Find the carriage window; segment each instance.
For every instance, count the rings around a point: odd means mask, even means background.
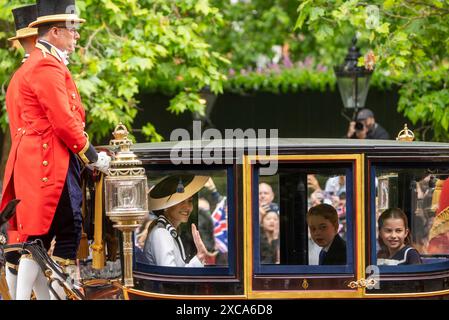
[[[375,176],[372,193],[375,200],[372,204],[375,220],[372,225],[372,243],[376,243],[375,250],[372,250],[372,261],[377,261],[378,265],[385,266],[389,270],[394,271],[390,266],[422,267],[431,264],[436,264],[448,261],[449,257],[449,182],[447,173],[434,168],[402,168],[396,169],[377,167],[375,171]]]
[[[323,272],[331,271],[329,267],[333,266],[332,271],[347,272],[353,262],[353,252],[352,225],[350,221],[353,210],[353,174],[351,165],[340,165],[333,167],[328,164],[280,164],[277,174],[272,176],[259,176],[257,182],[254,186],[258,193],[257,209],[254,204],[255,239],[259,239],[255,247],[255,257],[260,263],[256,265],[256,272],[269,272],[278,266],[300,265],[304,266],[304,270]]]
[[[136,262],[144,266],[144,271],[161,270],[161,267],[185,267],[202,268],[227,267],[229,246],[228,235],[228,227],[229,223],[228,210],[229,205],[227,175],[227,170],[202,171],[172,170],[147,170],[148,180],[150,191],[148,195],[150,212],[146,219],[136,231],[135,242],[135,252]],[[207,250],[208,254],[199,256],[192,232],[192,224],[194,224],[200,235],[201,240]]]

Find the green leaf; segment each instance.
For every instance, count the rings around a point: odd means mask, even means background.
[[[310,18],[309,16],[310,21],[314,21],[319,19],[320,17],[324,16],[325,12],[325,10],[323,8],[313,7],[310,12]]]
[[[383,34],[387,34],[389,33],[389,29],[390,23],[386,22],[387,23],[384,23],[375,29],[378,33]]]
[[[432,5],[438,8],[443,8],[444,6],[441,0],[431,0]]]
[[[133,57],[128,60],[127,61],[127,66],[128,66],[130,70],[136,69],[141,70],[149,70],[153,68],[154,64],[153,60],[148,58],[134,57]]]
[[[108,0],[103,0],[102,2],[104,3],[105,7],[106,8],[114,12],[114,13],[118,13],[121,12],[120,8],[116,5],[112,2],[114,1]]]
[[[193,67],[195,68],[189,68],[188,71],[189,76],[190,76],[195,79],[202,79],[204,76],[204,72],[199,68]]]
[[[310,4],[311,0],[308,0],[304,2],[299,6],[298,10],[300,13],[297,19],[294,29],[301,29],[303,25],[305,20],[309,17],[311,11]]]
[[[152,123],[149,122],[141,128],[143,134],[152,142],[160,142],[164,140],[164,139],[161,135],[157,133],[156,129]]]
[[[195,11],[199,12],[205,15],[208,15],[210,12],[209,1],[207,0],[197,0],[196,4],[195,5]]]
[[[334,35],[334,30],[330,27],[327,25],[321,25],[318,30],[316,34],[317,39],[320,41],[322,41],[331,37]]]
[[[397,1],[395,0],[385,0],[383,3],[383,9],[388,10],[392,9],[396,4]]]

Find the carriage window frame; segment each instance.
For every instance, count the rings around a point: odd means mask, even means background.
[[[322,160],[317,159],[313,160],[295,160],[289,161],[279,160],[279,164],[285,163],[293,165],[298,164],[310,164],[312,168],[322,165],[325,161],[329,168],[335,167],[346,169],[346,201],[347,205],[346,210],[346,219],[347,223],[346,232],[352,236],[346,238],[347,251],[346,255],[347,261],[347,265],[300,265],[262,264],[260,260],[260,242],[259,201],[258,188],[259,182],[259,165],[252,164],[253,176],[251,188],[252,207],[251,209],[252,231],[251,236],[253,240],[252,252],[253,270],[253,275],[257,276],[276,275],[311,274],[312,275],[328,275],[337,274],[352,275],[357,273],[357,267],[355,264],[357,249],[355,245],[357,235],[355,233],[355,211],[356,206],[355,185],[354,181],[356,174],[355,159],[350,159]]]
[[[187,170],[197,172],[206,171],[204,172],[222,171],[226,171],[227,187],[226,185],[228,212],[228,266],[223,266],[207,265],[203,267],[171,267],[150,265],[136,260],[135,245],[133,245],[133,272],[137,272],[144,275],[161,276],[179,276],[183,277],[188,276],[209,277],[207,281],[211,281],[210,277],[217,276],[236,277],[237,273],[236,241],[236,219],[235,200],[237,196],[235,193],[238,190],[235,185],[236,181],[235,176],[236,175],[234,165],[212,165],[206,166],[185,165],[159,164],[144,164],[147,176],[150,171],[172,171]],[[133,243],[135,243],[135,233],[133,233]]]
[[[441,262],[424,264],[410,265],[399,265],[395,266],[377,265],[377,250],[376,227],[376,188],[375,181],[377,168],[384,170],[399,170],[408,168],[412,169],[429,168],[442,168],[449,166],[449,161],[435,163],[431,163],[422,161],[404,162],[397,162],[399,161],[389,162],[382,161],[371,159],[369,168],[370,172],[369,190],[370,196],[369,210],[370,232],[370,244],[368,249],[371,264],[379,268],[380,274],[394,274],[423,273],[437,271],[449,270],[449,260]]]

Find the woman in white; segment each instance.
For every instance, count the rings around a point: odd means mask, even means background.
[[[208,180],[209,176],[179,175],[173,175],[162,180],[151,189],[149,195],[149,209],[155,211],[164,210],[157,219],[153,221],[149,228],[149,234],[145,242],[144,253],[146,258],[150,264],[160,266],[185,267],[203,267],[207,257],[215,255],[208,252],[195,225],[191,225],[193,239],[197,250],[197,254],[190,261],[186,261],[186,256],[182,242],[178,231],[181,223],[186,223],[193,210],[192,196],[200,190]]]

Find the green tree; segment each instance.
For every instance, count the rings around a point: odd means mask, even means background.
[[[255,91],[260,91],[276,93],[285,92],[293,92],[310,89],[323,91],[335,88],[335,78],[331,68],[327,67],[332,62],[327,51],[341,47],[342,55],[345,49],[346,44],[342,38],[339,46],[333,46],[318,44],[317,40],[308,29],[300,30],[295,30],[295,22],[297,18],[297,2],[289,0],[210,0],[219,9],[223,16],[224,23],[216,33],[208,35],[209,41],[214,49],[226,56],[231,62],[228,72],[229,79],[225,84],[225,90],[240,93]]]
[[[80,30],[81,36],[76,53],[71,56],[70,68],[77,84],[88,112],[88,131],[96,142],[110,135],[111,129],[120,121],[131,127],[138,110],[136,96],[139,91],[158,87],[167,82],[177,95],[172,99],[168,110],[177,113],[186,111],[205,112],[199,91],[207,85],[215,93],[221,93],[226,76],[219,71],[229,62],[217,52],[212,50],[204,37],[206,33],[210,34],[222,24],[222,18],[217,9],[211,6],[208,0],[182,0],[176,1],[154,0],[79,0],[76,2],[81,17],[87,20]],[[0,0],[0,21],[2,28],[0,34],[0,79],[4,87],[16,66],[17,56],[5,41],[13,32],[13,27],[11,9],[27,2],[18,0]],[[143,133],[154,141],[162,139],[149,121],[142,129]],[[0,99],[4,99],[4,91],[2,91]]]
[[[369,1],[348,0],[301,0],[298,9],[299,14],[296,24],[297,29],[310,31],[319,44],[332,48],[347,48],[350,40],[357,32],[359,44],[366,49],[371,48],[377,58],[375,75],[377,84],[392,85],[398,88],[400,97],[397,111],[402,111],[418,129],[421,139],[447,140],[449,136],[449,95],[447,88],[449,62],[448,58],[449,0],[429,0],[425,1],[407,0],[379,0]],[[339,50],[328,50],[330,61],[341,61],[343,52]],[[346,46],[340,47],[337,42],[347,38]],[[365,63],[361,58],[360,64]]]

